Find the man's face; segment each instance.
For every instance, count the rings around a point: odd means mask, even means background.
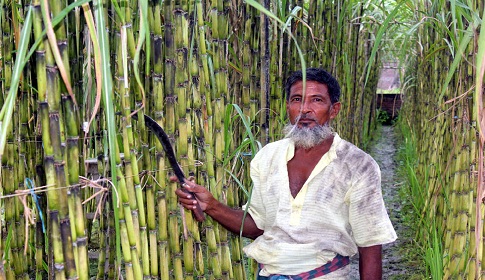
[[[306,87],[305,96],[303,99],[303,82],[298,80],[290,89],[290,95],[287,104],[287,110],[291,124],[296,125],[299,127],[307,127],[311,128],[320,125],[324,125],[336,117],[340,109],[340,101],[332,104],[328,91],[328,87],[324,84],[314,81],[306,81]]]

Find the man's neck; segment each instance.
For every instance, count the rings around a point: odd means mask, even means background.
[[[319,144],[313,147],[308,149],[295,147],[294,157],[287,163],[287,167],[289,179],[289,185],[291,194],[295,198],[301,189],[304,184],[308,179],[311,173],[324,154],[328,152],[333,142],[334,136],[332,135],[324,140]]]

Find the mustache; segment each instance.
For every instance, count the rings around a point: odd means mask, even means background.
[[[295,120],[295,124],[299,122],[299,120],[304,119],[312,120],[313,121],[318,121],[315,118],[306,113],[302,113],[297,116]]]
[[[286,129],[285,138],[291,137],[289,136],[294,133],[296,129],[298,129],[297,125],[300,120],[303,119],[308,119],[316,122],[317,120],[313,117],[309,116],[309,114],[305,113],[300,113],[295,119],[294,125],[289,126],[287,127],[291,129]]]

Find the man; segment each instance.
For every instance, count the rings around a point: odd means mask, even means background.
[[[341,109],[339,84],[332,76],[322,69],[309,68],[306,73],[306,90],[304,91],[301,71],[293,72],[286,82],[287,108],[290,124],[285,128],[286,138],[269,144],[262,148],[251,162],[251,175],[254,185],[251,199],[246,206],[248,211],[243,224],[243,235],[255,240],[243,249],[247,255],[255,259],[260,265],[259,279],[347,279],[349,272],[349,257],[359,252],[359,264],[360,278],[366,280],[382,279],[381,245],[396,240],[396,235],[385,209],[380,186],[380,171],[378,165],[369,155],[333,133],[329,125]],[[232,209],[218,201],[203,187],[187,180],[183,186],[195,195],[187,194],[180,189],[176,191],[180,202],[185,208],[193,209],[198,203],[203,211],[233,233],[239,233],[244,214],[244,210]]]

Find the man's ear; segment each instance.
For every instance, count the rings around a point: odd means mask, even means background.
[[[336,117],[339,112],[341,108],[341,104],[340,102],[337,102],[333,103],[330,109],[330,118],[333,119]]]

